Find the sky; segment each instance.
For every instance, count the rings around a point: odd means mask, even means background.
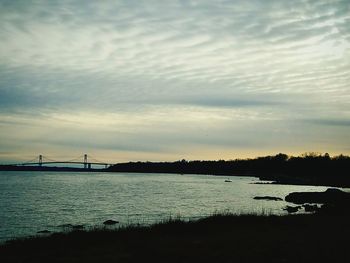
[[[137,161],[158,161],[243,158],[274,154],[281,152],[294,155],[310,152],[337,154],[350,154],[350,0],[234,0],[178,0],[56,1],[0,0],[0,162],[26,161],[40,154],[56,159],[65,160],[86,153],[100,160],[111,162]]]

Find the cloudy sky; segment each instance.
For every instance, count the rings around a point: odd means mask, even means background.
[[[40,154],[57,159],[71,158],[86,153],[104,161],[203,159],[229,159],[262,155],[282,152],[296,155],[309,151],[350,154],[350,0],[344,0],[253,0],[180,0],[58,1],[0,0],[0,162],[26,160]]]

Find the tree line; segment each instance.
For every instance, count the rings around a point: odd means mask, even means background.
[[[197,160],[193,161],[181,160],[173,162],[138,162],[118,163],[108,168],[108,171],[115,172],[163,173],[194,174],[201,174],[222,175],[231,176],[235,175],[244,176],[255,176],[265,180],[270,180],[281,183],[292,183],[309,184],[350,186],[350,175],[348,175],[350,166],[350,156],[340,155],[331,157],[328,153],[320,154],[311,152],[296,157],[281,153],[271,156],[260,157],[249,159],[206,161]]]

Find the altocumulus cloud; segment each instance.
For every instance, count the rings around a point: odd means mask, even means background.
[[[12,160],[47,152],[53,155],[72,155],[83,152],[95,152],[98,156],[117,161],[142,159],[159,160],[213,158],[230,158],[277,152],[298,153],[305,151],[327,151],[331,153],[349,153],[350,89],[350,2],[346,0],[292,1],[253,0],[247,1],[204,0],[200,1],[125,1],[0,1],[0,146],[3,150],[0,158]]]

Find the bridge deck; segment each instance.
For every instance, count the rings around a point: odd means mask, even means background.
[[[65,161],[51,161],[49,162],[40,162],[42,163],[37,162],[29,163],[24,163],[16,164],[14,165],[19,165],[23,166],[28,165],[33,165],[56,164],[83,164],[100,165],[113,165],[108,163],[90,162],[85,162],[73,161],[69,162]]]

